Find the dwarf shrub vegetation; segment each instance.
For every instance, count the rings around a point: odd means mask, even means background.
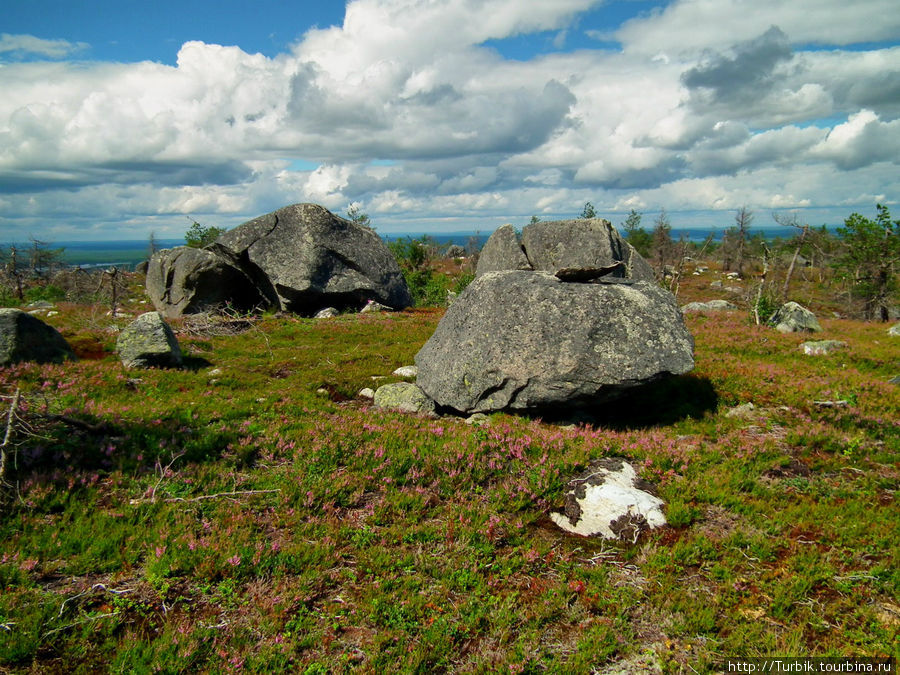
[[[21,364],[0,370],[0,395],[22,394],[5,450],[16,455],[5,472],[0,515],[0,669],[15,672],[494,672],[594,672],[609,667],[640,671],[647,662],[665,672],[717,672],[723,656],[898,656],[900,546],[897,536],[900,437],[897,348],[882,324],[831,318],[832,290],[813,271],[797,277],[791,294],[818,313],[827,338],[849,343],[840,354],[809,358],[798,349],[805,336],[781,334],[751,321],[752,292],[732,295],[740,311],[689,315],[685,319],[696,340],[696,370],[639,392],[632,399],[595,406],[579,423],[495,414],[479,429],[454,418],[433,419],[374,410],[355,393],[413,359],[442,316],[438,307],[316,320],[287,316],[252,316],[233,334],[201,333],[188,319],[172,321],[186,357],[185,370],[124,371],[112,350],[123,321],[92,305],[62,303],[49,319],[83,358],[64,365]],[[566,483],[594,458],[627,456],[668,504],[669,526],[644,535],[635,546],[570,537],[552,525],[547,513],[561,507]],[[710,281],[721,278],[721,264],[710,258],[710,271],[693,276],[696,261],[686,264],[678,302],[710,299]],[[138,277],[129,276],[122,308],[133,315],[145,310]],[[460,284],[461,268],[432,257],[432,272]],[[731,282],[752,290],[753,277]]]

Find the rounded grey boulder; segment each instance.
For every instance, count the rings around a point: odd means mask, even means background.
[[[554,407],[583,399],[600,400],[617,396],[628,389],[667,374],[684,374],[693,368],[693,340],[672,295],[652,282],[613,279],[608,283],[570,283],[544,272],[511,271],[488,273],[476,278],[446,313],[435,332],[414,359],[418,369],[417,384],[440,405],[465,413]]]
[[[117,351],[125,368],[146,368],[150,367],[177,368],[182,365],[182,353],[174,333],[158,312],[149,312],[141,315],[121,331],[117,340]]]
[[[0,367],[22,362],[55,363],[77,359],[69,344],[56,329],[30,314],[21,310],[12,308],[2,308],[0,312]]]
[[[784,304],[770,317],[768,323],[780,332],[784,333],[795,332],[821,332],[822,329],[815,316],[812,312],[795,302],[791,301]]]

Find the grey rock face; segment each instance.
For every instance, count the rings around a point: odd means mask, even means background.
[[[374,403],[375,407],[411,413],[418,413],[433,414],[435,410],[435,403],[417,385],[406,382],[399,382],[381,386],[374,392]]]
[[[506,224],[498,228],[488,239],[480,252],[476,269],[476,276],[495,271],[516,270],[529,270],[533,269],[520,243],[512,225]]]
[[[76,360],[76,356],[67,342],[56,329],[30,314],[17,309],[3,308],[0,312],[0,367],[22,362],[53,363],[61,363],[66,360]]]
[[[573,220],[539,222],[526,226],[522,232],[522,245],[533,269],[555,273],[561,269],[586,268],[617,268],[609,274],[615,277],[651,281],[655,280],[653,271],[643,259],[618,233],[609,221],[601,219],[577,219]]]
[[[627,389],[666,374],[681,374],[693,369],[693,342],[672,295],[653,283],[612,279],[620,283],[566,283],[544,272],[509,271],[489,273],[476,278],[447,311],[436,330],[414,359],[418,369],[417,384],[437,403],[464,413],[551,407],[586,398],[599,399],[615,397]]]
[[[585,472],[570,481],[567,489],[563,513],[550,512],[551,519],[560,527],[569,532],[586,536],[600,536],[604,538],[635,543],[643,531],[666,525],[666,520],[662,508],[664,504],[651,484],[639,478],[633,466],[621,458],[604,458],[591,463]]]
[[[579,219],[573,220],[540,222],[527,225],[522,231],[520,242],[511,225],[504,225],[493,233],[483,248],[475,275],[481,275],[492,271],[521,270],[543,271],[575,278],[581,270],[613,277],[650,281],[654,280],[653,269],[618,233],[609,221],[601,219]]]
[[[822,329],[813,313],[795,302],[787,302],[772,315],[768,322],[772,326],[781,333],[798,332],[821,332]]]
[[[195,314],[217,309],[229,305],[240,310],[250,310],[256,306],[269,304],[251,278],[225,257],[211,250],[185,247],[157,251],[148,263],[145,286],[148,294],[156,309],[166,316],[172,318],[187,314]]]
[[[390,251],[374,231],[343,219],[316,204],[295,204],[249,221],[222,235],[216,242],[202,250],[183,247],[157,253],[151,258],[147,276],[147,291],[158,310],[171,317],[204,311],[228,303],[240,310],[262,305],[286,311],[310,315],[327,306],[358,309],[371,299],[395,309],[407,308],[412,301],[398,265]]]
[[[117,351],[123,364],[127,368],[167,367],[176,368],[182,366],[182,354],[174,333],[158,312],[149,312],[141,315],[121,331],[117,340]]]
[[[360,307],[369,299],[396,309],[408,307],[412,301],[398,265],[390,251],[374,231],[334,215],[323,207],[313,204],[297,204],[286,207],[243,224],[221,236],[213,246],[227,249],[247,268],[258,271],[270,282],[281,310],[307,313],[325,306],[346,307],[353,306]]]

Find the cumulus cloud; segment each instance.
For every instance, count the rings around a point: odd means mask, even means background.
[[[287,52],[271,58],[232,47],[188,41],[179,48],[176,66],[148,63],[9,62],[0,69],[0,189],[6,210],[0,226],[18,229],[61,214],[94,213],[94,221],[148,223],[163,233],[159,219],[174,214],[211,214],[206,220],[225,226],[295,201],[316,201],[340,212],[353,200],[397,228],[413,222],[447,223],[455,217],[502,223],[518,214],[570,215],[589,199],[600,209],[730,209],[747,203],[762,208],[842,201],[896,191],[900,106],[900,46],[850,51],[836,47],[900,35],[900,18],[885,10],[883,22],[866,20],[892,3],[868,0],[846,7],[832,0],[798,1],[760,0],[750,13],[739,0],[674,0],[661,9],[628,22],[615,33],[622,49],[584,50],[511,61],[483,42],[535,31],[553,31],[561,40],[574,34],[579,13],[601,4],[593,0],[352,0],[341,26],[308,30]],[[13,54],[17,36],[2,36],[0,53]],[[51,45],[32,44],[30,53],[51,56]],[[56,59],[71,54],[74,46],[59,45]],[[829,44],[830,50],[810,50],[810,42]]]

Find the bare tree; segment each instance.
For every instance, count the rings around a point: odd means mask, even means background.
[[[753,219],[753,212],[745,206],[742,206],[735,215],[737,242],[736,260],[737,272],[743,278],[744,259],[747,242],[749,238],[749,229]]]
[[[788,296],[791,282],[796,268],[796,264],[803,246],[806,241],[809,234],[809,225],[800,223],[797,218],[796,214],[784,215],[773,213],[773,218],[780,226],[787,227],[792,227],[800,230],[799,235],[795,238],[796,246],[786,273],[781,295],[783,300],[786,300]]]

